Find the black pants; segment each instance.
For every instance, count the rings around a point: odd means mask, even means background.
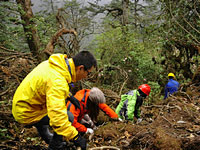
[[[45,141],[48,145],[50,141],[53,136],[53,135],[49,130],[49,120],[50,120],[47,114],[45,117],[44,117],[38,122],[32,125],[33,126],[35,126],[36,127],[39,134],[44,141]],[[74,117],[72,113],[68,111],[68,113],[67,111],[69,121],[73,123],[74,119]]]
[[[49,120],[50,120],[48,116],[47,115],[44,117],[38,122],[32,125],[36,127],[39,134],[44,141],[45,141],[48,145],[51,139],[52,139],[53,135],[49,130]]]

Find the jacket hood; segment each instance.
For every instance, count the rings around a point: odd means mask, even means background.
[[[51,67],[56,70],[65,77],[68,83],[75,82],[76,82],[76,77],[75,66],[72,58],[68,59],[67,56],[68,55],[62,54],[54,54],[50,56],[48,60],[49,61],[50,67]],[[70,73],[68,68],[68,64],[67,66],[65,59],[67,59],[69,63],[71,70],[71,74]],[[71,75],[72,74],[72,77]]]

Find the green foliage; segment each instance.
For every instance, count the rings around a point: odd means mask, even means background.
[[[25,36],[23,30],[23,26],[20,25],[20,16],[18,12],[17,11],[17,6],[15,3],[11,2],[1,2],[0,9],[1,22],[0,25],[0,40],[1,46],[3,46],[6,48],[18,51],[25,51],[28,49],[28,45],[27,45]]]
[[[47,11],[43,10],[35,14],[35,18],[34,18],[37,25],[37,29],[40,40],[41,45],[40,46],[40,50],[43,50],[46,46],[48,43],[50,39],[58,30],[57,24],[56,22],[56,18],[55,14],[48,14],[50,13],[46,14],[45,12]]]
[[[128,75],[128,79],[126,87],[133,89],[135,87],[148,81],[156,82],[160,77],[160,73],[162,70],[159,65],[155,64],[152,60],[152,57],[159,57],[159,53],[157,53],[159,49],[159,43],[156,47],[154,43],[150,43],[153,41],[146,42],[148,41],[142,42],[137,39],[138,33],[131,30],[126,34],[126,41],[124,41],[123,33],[121,28],[116,28],[114,29],[106,27],[107,31],[100,35],[96,37],[92,46],[96,45],[95,49],[96,55],[98,59],[100,67],[102,67],[105,69],[101,73],[101,80],[103,84],[113,85],[116,91],[120,91],[119,90],[123,82],[125,81],[126,77],[122,70],[124,70]],[[114,66],[121,69],[116,69],[112,66]]]
[[[150,85],[151,89],[150,96],[149,94],[148,101],[149,99],[148,104],[156,103],[155,102],[159,100],[159,99],[163,99],[164,97],[165,96],[161,96],[161,98],[160,97],[160,95],[163,95],[161,92],[161,88],[162,89],[158,83],[156,82],[149,81],[147,84]]]
[[[8,133],[8,129],[0,129],[0,140],[4,140],[11,139],[13,138],[6,133]]]
[[[162,17],[161,15],[162,23],[160,28],[160,32],[162,32],[161,36],[163,37],[163,49],[162,54],[165,58],[165,61],[163,61],[167,71],[166,72],[178,72],[176,73],[180,75],[178,76],[184,76],[179,79],[184,80],[184,78],[192,78],[192,73],[194,73],[194,69],[193,68],[198,66],[199,61],[195,62],[193,61],[196,57],[198,54],[198,48],[200,43],[200,39],[199,12],[200,5],[199,1],[182,1],[184,0],[178,1],[167,0],[165,1],[161,1],[161,9],[163,13]],[[177,50],[179,53],[179,55],[176,55]]]

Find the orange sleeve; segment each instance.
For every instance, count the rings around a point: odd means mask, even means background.
[[[118,116],[107,104],[103,103],[101,103],[100,105],[99,103],[99,108],[104,112],[111,118],[118,118]]]
[[[87,128],[82,124],[78,122],[78,118],[80,114],[80,109],[76,109],[74,105],[72,104],[70,108],[70,112],[74,115],[74,120],[72,124],[77,130],[77,131],[82,132],[86,132],[87,130]]]

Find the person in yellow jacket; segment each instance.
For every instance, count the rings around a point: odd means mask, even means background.
[[[86,78],[89,74],[97,65],[96,59],[90,52],[86,51],[82,51],[71,58],[67,58],[67,55],[63,54],[54,54],[49,57],[49,59],[41,63],[28,74],[19,86],[14,94],[12,108],[12,113],[16,121],[24,125],[29,126],[35,126],[43,140],[49,144],[48,150],[55,150],[63,149],[64,143],[62,140],[63,136],[67,140],[73,141],[76,146],[80,146],[82,149],[86,149],[86,140],[78,134],[78,132],[75,127],[72,126],[67,114],[66,102],[65,101],[69,96],[69,84],[80,80]],[[53,128],[54,132],[53,134],[50,133],[48,127],[49,125]]]

